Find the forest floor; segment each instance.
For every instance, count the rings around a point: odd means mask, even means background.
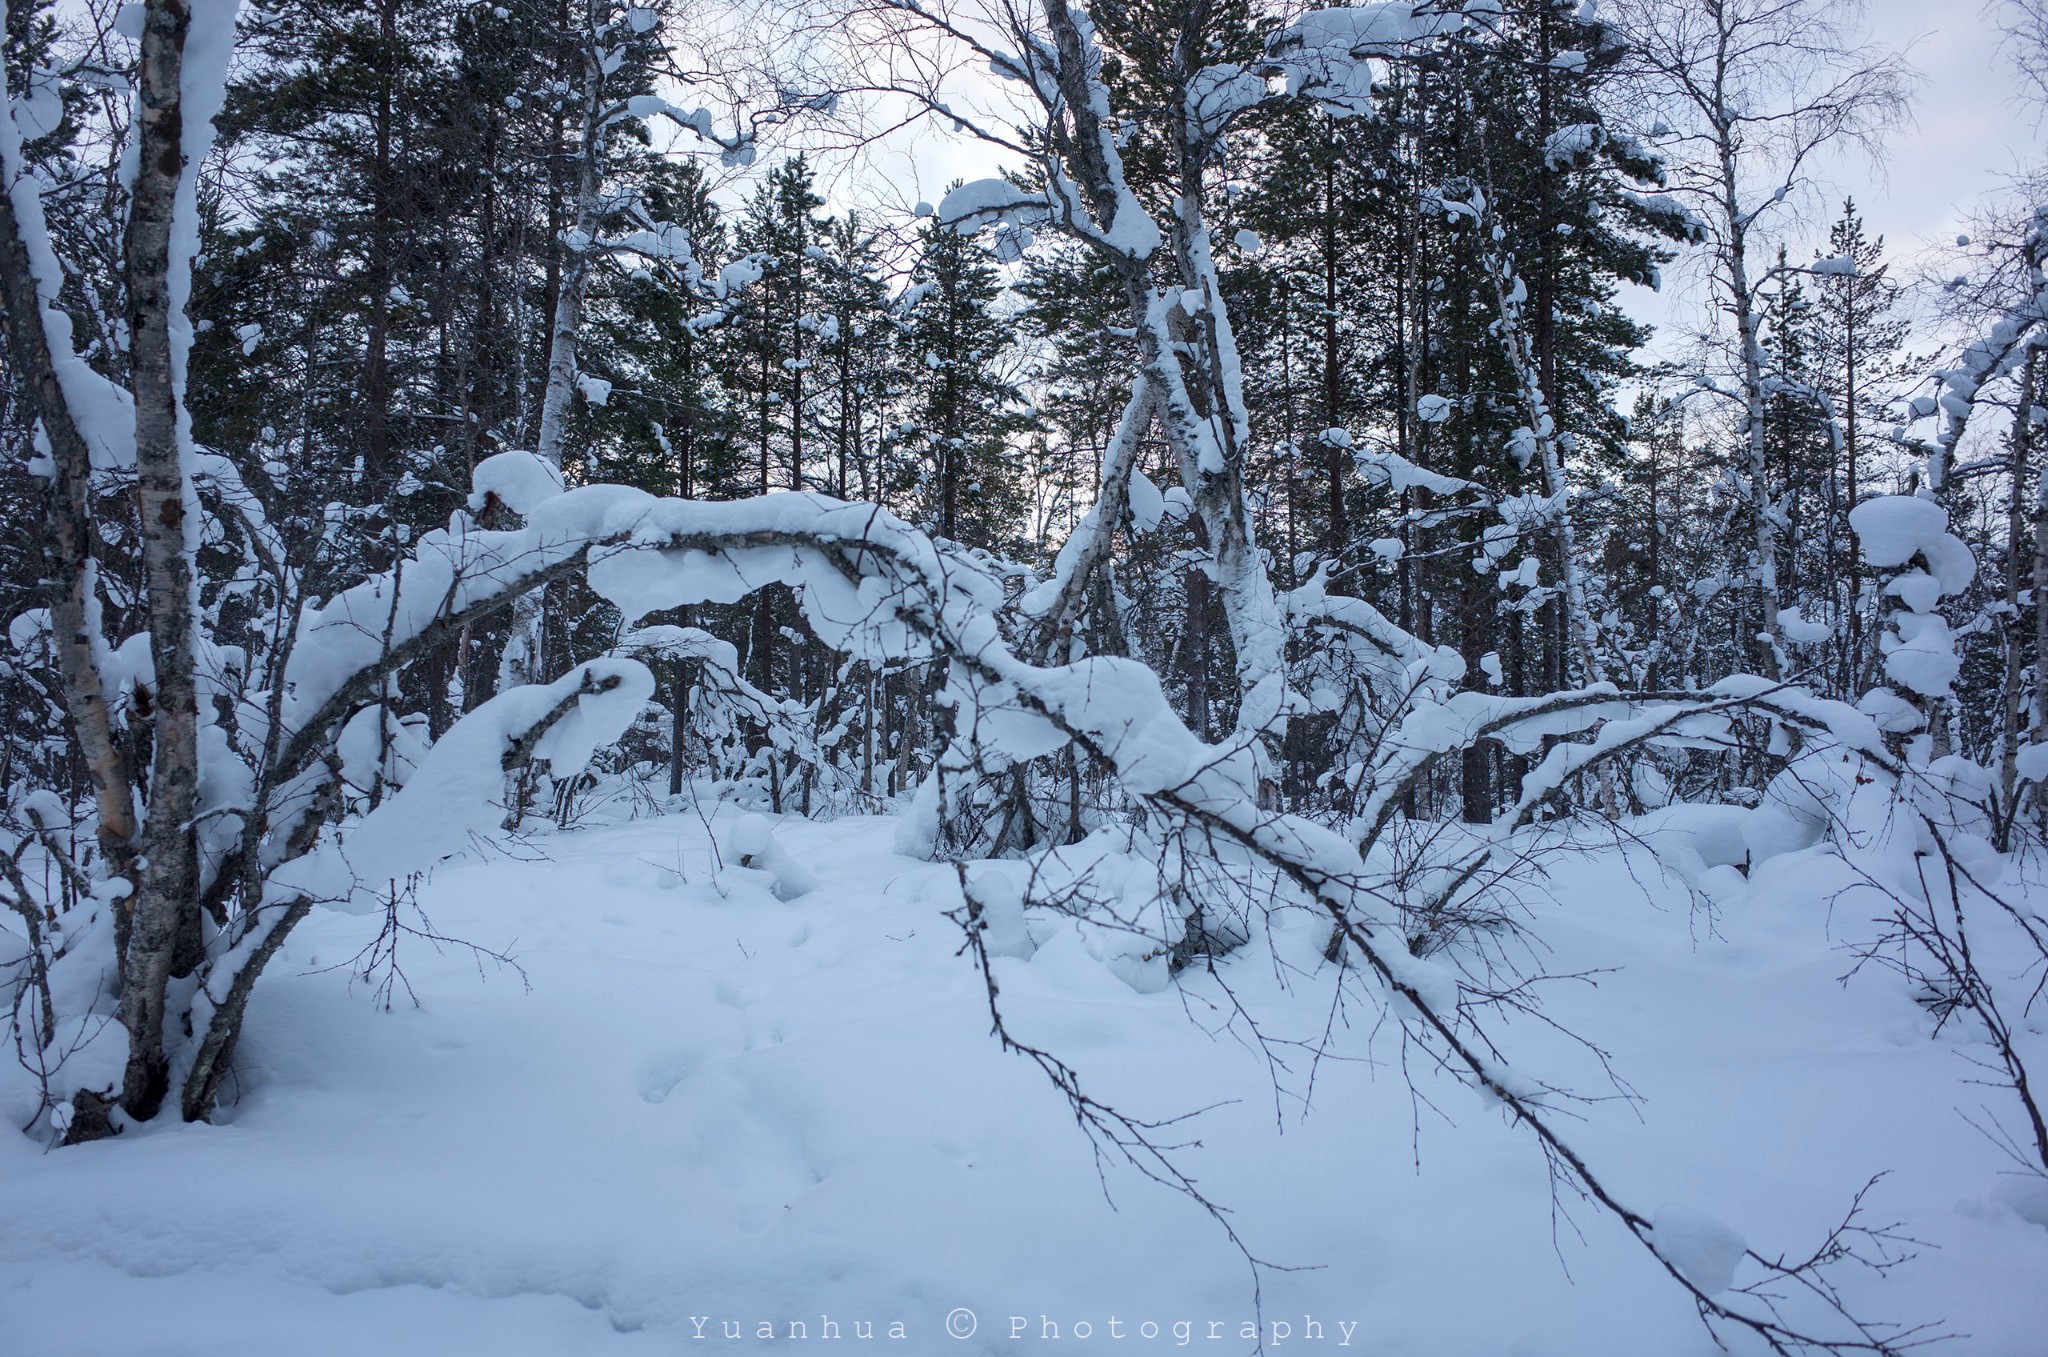
[[[924,1354],[1251,1352],[1250,1323],[1268,1350],[1433,1357],[1679,1357],[1716,1352],[1684,1295],[1617,1224],[1551,1185],[1531,1136],[1441,1073],[1403,1057],[1397,1026],[1360,1007],[1333,1013],[1330,967],[1312,971],[1325,929],[1297,914],[1217,965],[1148,995],[1121,981],[1062,916],[1033,909],[1034,956],[993,962],[1012,1030],[1073,1064],[1094,1096],[1137,1118],[1185,1119],[1156,1133],[1269,1270],[1259,1275],[1201,1206],[1092,1151],[1062,1098],[1031,1061],[998,1049],[980,976],[961,951],[952,869],[897,856],[889,818],[781,823],[777,839],[821,884],[788,902],[717,854],[737,811],[680,812],[547,834],[442,864],[418,897],[437,932],[514,956],[525,975],[460,948],[406,936],[389,1013],[350,963],[382,920],[316,913],[272,966],[252,1007],[236,1103],[216,1127],[161,1123],[70,1151],[0,1135],[0,1352],[28,1354],[489,1354],[496,1356],[862,1349]],[[2048,1349],[2048,1218],[1964,1117],[2006,1112],[1997,1090],[1972,1084],[1967,1033],[1935,1027],[1895,977],[1848,972],[1821,850],[1776,857],[1711,913],[1633,852],[1561,856],[1526,923],[1549,971],[1598,973],[1548,990],[1547,1014],[1601,1045],[1640,1101],[1593,1101],[1562,1124],[1622,1197],[1648,1211],[1670,1201],[1712,1213],[1767,1254],[1811,1251],[1875,1173],[1866,1211],[1924,1243],[1888,1277],[1846,1277],[1851,1305],[1882,1320],[1941,1323],[1965,1357],[2037,1357]],[[1605,1092],[1586,1053],[1539,1023],[1511,1028],[1515,1066]]]

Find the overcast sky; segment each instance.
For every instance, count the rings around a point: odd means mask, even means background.
[[[1830,158],[1818,168],[1821,196],[1804,217],[1789,214],[1771,219],[1798,259],[1822,244],[1845,195],[1855,199],[1869,235],[1884,237],[1888,255],[1903,265],[1893,276],[1907,274],[1912,263],[1950,254],[1974,207],[2039,156],[2042,132],[2017,96],[2018,85],[2001,53],[1998,27],[1979,0],[1867,0],[1872,40],[1903,53],[1920,75],[1913,122],[1890,137],[1877,164],[1859,151]],[[1683,341],[1677,331],[1695,327],[1705,291],[1697,272],[1682,261],[1672,270],[1662,297],[1625,287],[1622,302],[1631,313],[1658,326],[1660,334],[1652,349],[1664,351]]]
[[[1873,164],[1859,153],[1835,157],[1820,166],[1821,189],[1804,215],[1777,217],[1796,258],[1820,245],[1845,193],[1856,198],[1869,234],[1885,236],[1888,253],[1903,264],[1949,251],[1974,206],[2040,155],[2043,133],[2030,110],[2017,102],[2017,86],[1999,50],[1999,33],[1982,0],[1866,0],[1873,40],[1903,53],[1921,76],[1914,121],[1889,139],[1881,163]],[[1001,163],[987,148],[928,126],[886,139],[859,168],[838,165],[826,192],[906,208],[920,199],[936,199],[950,179],[985,177]],[[1674,331],[1693,328],[1704,291],[1696,272],[1682,263],[1671,272],[1663,296],[1625,287],[1624,306],[1663,330],[1659,349],[1677,340]]]
[[[1868,201],[1867,223],[1901,249],[1953,238],[1968,208],[2034,157],[2041,139],[2031,112],[2017,104],[2015,82],[2000,52],[1997,28],[1976,0],[1872,0],[1870,12],[1876,39],[1903,52],[1923,76],[1915,125],[1895,137],[1882,173],[1857,163],[1840,166],[1835,172],[1858,199]]]

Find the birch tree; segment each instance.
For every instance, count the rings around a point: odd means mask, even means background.
[[[1859,39],[1860,0],[1618,0],[1612,9],[1621,39],[1628,44],[1639,84],[1641,130],[1671,155],[1671,189],[1704,223],[1709,272],[1732,352],[1730,384],[1719,388],[1738,406],[1739,478],[1747,503],[1754,546],[1748,570],[1764,672],[1779,678],[1786,667],[1778,569],[1785,516],[1772,486],[1766,451],[1767,358],[1763,350],[1761,291],[1772,275],[1766,245],[1809,183],[1822,156],[1836,149],[1870,148],[1908,115],[1909,73],[1900,58]]]

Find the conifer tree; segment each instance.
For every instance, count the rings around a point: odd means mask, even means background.
[[[815,256],[825,224],[816,211],[824,205],[814,188],[814,171],[802,156],[791,156],[774,168],[749,198],[735,228],[735,250],[755,263],[762,277],[733,304],[727,327],[736,348],[736,381],[745,394],[749,438],[753,447],[756,494],[775,488],[801,489],[807,486],[806,436],[814,414],[807,407],[817,317],[812,308],[821,273]]]
[[[869,222],[853,211],[826,224],[820,243],[818,297],[814,332],[817,358],[811,371],[819,405],[820,438],[828,449],[824,482],[836,497],[881,501],[885,483],[876,453],[885,423],[903,384],[879,242]]]
[[[1862,553],[1848,515],[1876,480],[1873,452],[1882,448],[1888,404],[1912,365],[1904,350],[1908,327],[1899,310],[1901,288],[1891,278],[1882,237],[1869,238],[1854,200],[1849,198],[1830,229],[1825,258],[1847,262],[1847,268],[1820,273],[1815,280],[1814,370],[1838,422],[1841,441],[1840,462],[1829,478],[1828,558],[1831,578],[1844,581],[1845,594],[1836,691],[1852,697],[1869,687],[1871,601],[1864,598],[1865,571]]]
[[[940,537],[1013,555],[1018,549],[1026,512],[1022,462],[1012,445],[1024,428],[1021,391],[1003,374],[1015,341],[1015,323],[997,307],[1004,289],[997,271],[979,242],[935,221],[919,232],[919,255],[902,302],[903,334],[911,386],[910,419],[896,431],[905,454],[902,467],[923,516]]]

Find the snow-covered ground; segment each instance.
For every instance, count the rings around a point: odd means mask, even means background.
[[[980,978],[960,950],[952,869],[896,856],[890,819],[783,823],[777,840],[825,884],[788,902],[714,858],[738,816],[728,809],[600,826],[441,866],[419,898],[440,932],[515,954],[528,980],[458,949],[403,942],[404,988],[387,1015],[346,966],[380,921],[324,914],[303,925],[260,988],[240,1062],[239,1102],[217,1127],[164,1123],[61,1153],[0,1135],[0,1352],[29,1354],[577,1354],[872,1349],[919,1353],[1248,1352],[1255,1322],[1268,1349],[1446,1357],[1682,1357],[1714,1351],[1684,1298],[1637,1243],[1581,1202],[1555,1215],[1544,1165],[1526,1134],[1445,1077],[1401,1065],[1397,1030],[1354,1008],[1319,1067],[1286,1041],[1315,1039],[1332,1021],[1329,973],[1282,985],[1274,958],[1314,956],[1321,932],[1303,915],[1223,962],[1231,988],[1288,1068],[1255,1047],[1212,975],[1143,995],[1116,977],[1060,917],[1033,911],[1034,957],[994,962],[1013,1030],[1070,1061],[1102,1100],[1147,1119],[1209,1110],[1161,1133],[1255,1255],[1283,1267],[1260,1278],[1200,1206],[1092,1153],[1064,1103],[1033,1065],[994,1044]],[[1964,1033],[1943,1034],[1890,976],[1838,980],[1850,964],[1829,932],[1830,862],[1820,851],[1774,858],[1710,920],[1645,862],[1614,852],[1562,863],[1532,924],[1553,972],[1602,971],[1551,991],[1548,1013],[1603,1044],[1642,1103],[1594,1102],[1571,1133],[1624,1198],[1709,1212],[1766,1253],[1810,1251],[1870,1175],[1889,1169],[1867,1206],[1928,1246],[1887,1278],[1850,1277],[1852,1307],[1881,1319],[1943,1322],[1968,1357],[2032,1357],[2048,1350],[2048,1230],[1962,1115],[2004,1111],[1997,1091],[1971,1085]],[[1587,1074],[1585,1058],[1528,1022],[1514,1028],[1517,1067]]]

